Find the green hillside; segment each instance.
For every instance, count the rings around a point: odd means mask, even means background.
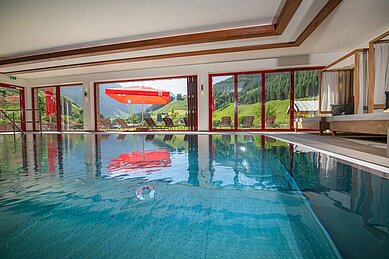
[[[186,112],[188,108],[187,101],[187,97],[185,96],[180,100],[175,99],[168,104],[157,110],[153,111],[153,114],[163,113],[167,113],[171,112],[174,107],[175,112],[176,111],[183,110]]]
[[[178,123],[185,117],[187,117],[187,111],[188,107],[187,100],[187,96],[183,96],[182,98],[178,100],[176,99],[172,100],[169,104],[167,104],[160,108],[152,111],[147,110],[146,113],[145,117],[152,117],[157,124],[162,124],[162,118],[166,116],[167,115],[173,119],[174,123]]]
[[[289,106],[290,100],[274,100],[266,102],[266,107],[270,106],[274,108],[274,113],[276,116],[275,124],[285,124],[289,123],[289,114],[287,114],[287,110]],[[254,125],[259,125],[260,121],[261,112],[260,111],[260,106],[259,102],[254,104],[240,104],[238,110],[239,121],[245,116],[255,116]],[[212,116],[212,120],[220,120],[224,116],[230,116],[232,119],[234,116],[234,104],[232,103],[225,108],[220,110],[215,110]]]
[[[19,90],[10,88],[6,88],[0,87],[0,109],[5,111],[10,110],[18,110],[20,109],[19,98]],[[20,121],[20,113],[16,112],[7,112],[7,115],[11,117],[11,118],[15,118],[15,121],[18,122]],[[10,121],[4,116],[0,116],[0,125],[10,125]]]

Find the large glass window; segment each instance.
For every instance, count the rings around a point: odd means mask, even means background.
[[[70,86],[58,86],[39,88],[33,89],[33,95],[34,99],[33,101],[35,110],[34,112],[35,130],[40,130],[40,115],[42,119],[42,131],[55,131],[60,130],[65,131],[84,130],[84,117],[83,113],[84,107],[84,94],[82,85],[72,85]]]
[[[0,109],[4,111],[8,117],[15,121],[18,127],[22,127],[21,122],[22,115],[20,111],[22,109],[21,100],[22,90],[16,88],[10,87],[4,87],[0,86]],[[0,113],[0,131],[13,131],[13,125],[7,117],[2,113]]]
[[[260,129],[261,127],[261,118],[262,114],[261,109],[261,104],[262,86],[261,82],[262,74],[248,74],[246,75],[238,75],[238,128],[241,129],[253,129],[251,128]]]
[[[266,73],[265,92],[265,128],[270,129],[274,128],[289,129],[290,127],[290,116],[289,112],[290,100],[290,72],[276,72],[272,73]]]
[[[312,117],[317,115],[318,111],[318,86],[319,70],[306,70],[302,71],[295,71],[294,94],[294,118]]]
[[[110,83],[99,83],[97,89],[97,108],[98,120],[97,124],[99,130],[123,130],[127,131],[146,130],[187,130],[190,125],[188,125],[189,118],[188,101],[188,85],[187,78],[173,78],[169,79],[148,80]]]
[[[61,127],[63,131],[84,130],[84,119],[83,112],[84,108],[83,97],[84,97],[83,90],[83,86],[81,85],[79,86],[61,86],[60,89],[61,103],[60,101],[61,113]]]
[[[57,131],[57,104],[56,87],[46,87],[44,88],[39,88],[33,89],[34,93],[34,103],[35,109],[39,109],[39,111],[35,111],[35,121],[39,121],[41,115],[42,121],[42,130]],[[35,123],[35,129],[40,131],[40,123]]]
[[[309,117],[316,116],[318,111],[318,84],[319,70],[315,68],[309,68],[304,70],[287,69],[276,71],[266,71],[233,73],[230,75],[211,75],[210,104],[211,129],[216,130],[277,130],[294,129],[290,122],[295,117]],[[293,91],[294,96],[290,97]],[[293,104],[294,109],[291,108]]]
[[[234,95],[235,91],[234,86],[234,76],[216,76],[212,78],[212,101],[211,107],[212,113],[212,127],[215,129],[226,129],[230,130],[234,128],[234,113],[235,115]]]

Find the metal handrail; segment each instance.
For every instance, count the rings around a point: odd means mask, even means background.
[[[10,118],[6,113],[5,111],[0,109],[0,111],[13,125],[13,131],[15,136],[16,131],[15,133],[15,128],[17,128],[20,133],[23,134],[24,134],[24,133],[15,122],[14,119],[13,119]],[[14,114],[13,112],[13,117],[14,118]]]
[[[1,113],[9,120],[10,120],[13,125],[13,130],[15,135],[16,131],[15,133],[15,126],[18,130],[18,131],[24,134],[24,133],[21,129],[15,122],[15,117],[14,119],[15,113],[13,112],[20,112],[20,113],[28,111],[33,111],[31,112],[38,111],[39,113],[39,118],[40,132],[42,135],[42,114],[40,109],[36,108],[35,109],[29,108],[29,109],[11,110],[1,110],[0,108]],[[13,119],[11,119],[6,113],[8,112],[12,112],[13,114]],[[36,121],[31,121],[31,123],[36,123]],[[28,121],[23,121],[26,122]]]

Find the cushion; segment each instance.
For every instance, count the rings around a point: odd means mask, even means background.
[[[337,116],[341,115],[345,113],[344,105],[331,105],[331,112],[332,116]]]
[[[344,115],[353,114],[354,114],[354,104],[352,103],[348,103],[350,104],[331,105],[331,110],[332,116]]]

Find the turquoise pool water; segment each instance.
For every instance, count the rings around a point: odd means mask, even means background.
[[[66,134],[62,135],[29,135],[23,140],[19,135],[15,142],[12,135],[0,135],[0,258],[7,258],[243,258],[335,258],[341,256],[347,258],[389,258],[389,180],[334,158],[261,135],[126,135]]]

